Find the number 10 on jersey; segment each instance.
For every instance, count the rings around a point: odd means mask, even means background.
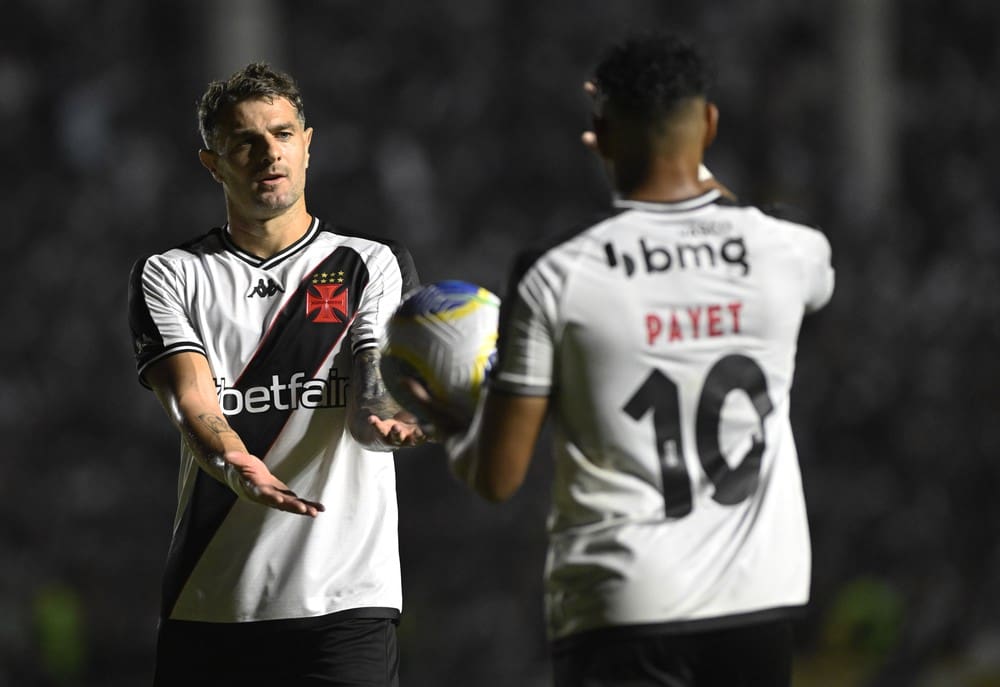
[[[722,505],[735,505],[743,501],[757,490],[766,441],[764,420],[773,410],[764,373],[758,363],[745,355],[731,354],[720,358],[707,373],[699,398],[694,431],[697,453],[701,467],[715,488],[713,499]],[[690,514],[692,507],[692,485],[685,461],[681,424],[680,394],[676,383],[660,370],[654,369],[621,409],[635,421],[640,421],[651,412],[660,467],[666,518],[680,518]],[[728,393],[739,389],[747,394],[759,418],[760,434],[753,437],[751,447],[736,468],[731,468],[723,455],[719,440],[722,409]]]

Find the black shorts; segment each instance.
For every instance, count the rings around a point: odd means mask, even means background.
[[[623,685],[631,687],[786,687],[790,686],[793,648],[791,620],[777,620],[724,629],[676,634],[631,635],[618,632],[596,632],[552,651],[555,687],[609,687]]]
[[[397,618],[361,617],[348,612],[300,621],[272,621],[224,624],[169,620],[161,622],[158,639],[154,687],[189,687],[202,684],[217,687],[321,687],[398,687],[398,669],[399,659],[396,635]]]

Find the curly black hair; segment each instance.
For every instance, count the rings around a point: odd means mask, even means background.
[[[216,130],[221,114],[230,107],[246,100],[262,98],[272,100],[277,97],[286,98],[295,108],[299,122],[304,126],[305,120],[303,101],[298,87],[294,79],[289,75],[273,68],[265,62],[252,62],[236,72],[225,81],[212,81],[198,103],[197,114],[200,134],[206,148],[214,150]]]
[[[682,99],[694,96],[707,97],[711,81],[709,64],[692,43],[670,33],[645,33],[632,35],[606,52],[596,68],[594,82],[598,89],[598,100],[615,113],[646,122],[651,122],[667,116]]]

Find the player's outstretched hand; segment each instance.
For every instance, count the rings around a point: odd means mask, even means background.
[[[301,498],[282,481],[273,475],[261,460],[247,453],[236,451],[232,451],[225,454],[224,460],[238,472],[238,484],[235,488],[246,498],[271,508],[291,513],[314,517],[326,509],[321,503]]]
[[[382,419],[375,415],[370,415],[368,419],[370,424],[384,443],[389,446],[404,448],[421,445],[427,440],[427,436],[424,432],[415,416],[405,411],[400,411],[392,418]]]

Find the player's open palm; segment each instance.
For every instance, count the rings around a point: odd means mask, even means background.
[[[419,445],[425,442],[427,438],[420,426],[416,417],[405,411],[401,411],[392,418],[382,419],[375,415],[368,416],[369,423],[386,444],[398,447],[410,447]]]
[[[242,496],[265,506],[291,513],[314,517],[326,509],[321,503],[301,498],[282,481],[272,474],[265,464],[258,458],[245,452],[231,451],[226,453],[225,460],[237,470],[239,485],[234,486]]]

